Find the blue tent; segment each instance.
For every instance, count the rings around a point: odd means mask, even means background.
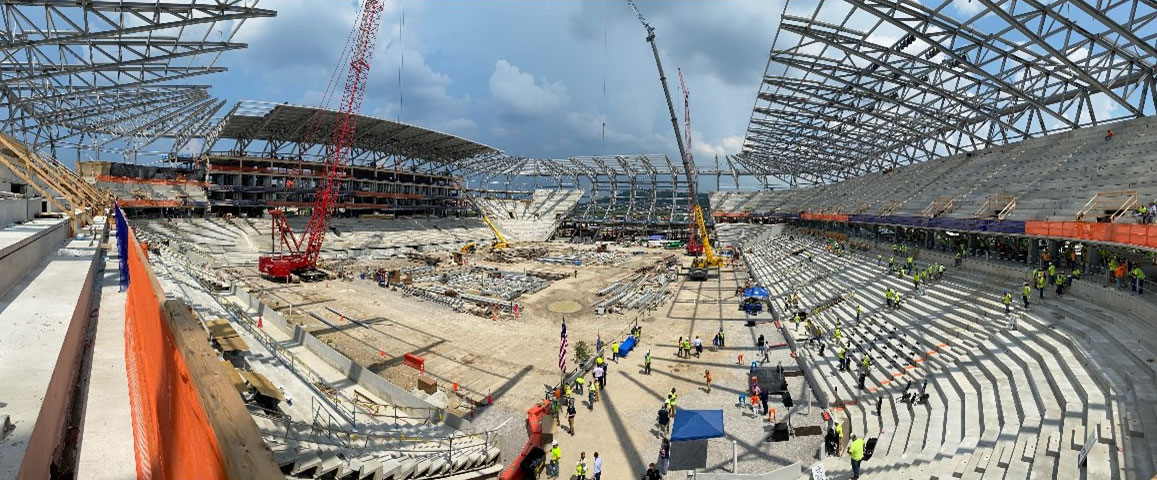
[[[757,285],[752,287],[745,290],[743,295],[746,297],[751,297],[765,299],[769,297],[769,293],[767,289],[761,286]]]
[[[724,433],[723,410],[677,410],[670,440],[674,442],[682,441],[699,440],[722,437]]]

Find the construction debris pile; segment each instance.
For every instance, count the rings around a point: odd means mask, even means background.
[[[543,256],[536,258],[537,261],[550,264],[571,265],[616,265],[624,263],[631,258],[631,254],[604,252],[599,252],[589,251],[587,252],[582,252],[572,255],[563,255]]]
[[[544,247],[518,247],[516,248],[509,248],[493,250],[490,255],[490,260],[505,263],[514,263],[526,260],[531,260],[544,255],[548,254],[548,249]]]
[[[668,299],[672,294],[670,286],[677,278],[677,268],[674,263],[664,260],[651,267],[642,268],[633,275],[623,280],[617,281],[597,292],[597,296],[605,298],[595,306],[596,314],[603,315],[609,313],[619,313],[625,310],[635,310],[646,311],[656,308]]]
[[[434,275],[416,276],[415,281],[421,283],[436,283],[462,290],[477,291],[484,296],[497,297],[507,301],[516,299],[522,295],[537,292],[548,286],[551,281],[531,275],[516,272],[504,271],[493,267],[483,266],[474,266],[467,269],[461,269]]]

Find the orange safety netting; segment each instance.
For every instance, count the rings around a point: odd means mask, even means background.
[[[1079,239],[1101,242],[1109,242],[1144,247],[1157,248],[1157,225],[1149,225],[1110,223],[1025,221],[1025,233],[1030,236],[1044,236]]]
[[[96,175],[95,179],[101,182],[131,184],[150,184],[161,185],[184,186],[191,186],[207,188],[209,186],[208,182],[204,182],[185,179],[147,179],[131,177],[123,177],[104,175]]]
[[[228,478],[217,441],[190,375],[184,357],[178,349],[162,308],[165,297],[139,244],[130,229],[128,261],[130,282],[127,293],[125,320],[126,359],[138,480],[165,479],[215,480]]]

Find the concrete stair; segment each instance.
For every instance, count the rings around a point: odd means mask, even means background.
[[[753,277],[780,298],[798,289],[804,311],[839,292],[852,297],[812,317],[813,323],[825,330],[822,341],[829,344],[822,357],[814,347],[798,350],[813,370],[838,419],[852,420],[852,433],[879,438],[874,457],[862,469],[867,478],[1149,478],[1154,472],[1154,453],[1139,431],[1144,431],[1155,413],[1150,402],[1157,388],[1133,388],[1150,379],[1154,369],[1119,340],[1143,334],[1144,322],[1125,321],[1115,314],[1071,296],[1034,303],[1028,312],[1019,311],[1018,330],[1008,330],[999,296],[1020,283],[950,269],[941,280],[929,284],[924,295],[914,293],[910,280],[898,279],[876,265],[875,255],[849,254],[839,257],[827,253],[819,242],[807,237],[770,234],[780,227],[745,227],[727,232],[735,241],[747,243],[747,261]],[[857,372],[861,353],[868,352],[874,361],[863,391],[856,384],[857,373],[839,372],[833,331],[837,318]],[[900,403],[900,395],[910,379],[915,388],[927,379],[928,405]],[[831,478],[846,478],[850,468],[846,458],[830,458],[824,461]],[[1101,440],[1091,449],[1086,466],[1077,468],[1077,455],[1089,433],[1097,431]],[[883,306],[884,286],[903,292],[904,304],[898,311]],[[854,307],[858,302],[865,311],[856,323]],[[806,247],[815,261],[792,251]],[[881,416],[875,416],[876,401],[881,401]]]

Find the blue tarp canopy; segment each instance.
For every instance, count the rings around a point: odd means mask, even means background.
[[[620,345],[618,353],[618,356],[622,357],[626,357],[627,355],[636,344],[637,340],[633,335],[629,335]]]
[[[743,295],[746,297],[751,297],[765,299],[769,297],[769,293],[767,289],[761,286],[756,285],[752,287],[745,290]]]
[[[648,235],[648,240],[661,240],[665,239],[665,235],[650,235],[649,237]]]
[[[681,410],[677,410],[670,440],[673,442],[682,441],[698,440],[723,437],[724,433],[723,410]]]

